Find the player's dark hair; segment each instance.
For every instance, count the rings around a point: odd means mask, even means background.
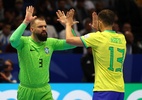
[[[102,10],[100,13],[99,11],[98,18],[98,19],[102,21],[105,25],[109,25],[110,26],[111,24],[112,26],[115,20],[115,16],[116,16],[114,12],[108,9],[106,9]]]

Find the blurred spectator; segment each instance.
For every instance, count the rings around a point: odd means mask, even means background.
[[[12,33],[11,32],[11,24],[7,23],[6,22],[3,26],[2,31],[0,33],[0,50],[1,48],[2,52],[5,52],[6,47],[9,43],[9,39]]]
[[[118,33],[123,33],[120,31],[120,27],[118,23],[116,21],[113,25],[113,27],[112,27],[114,31],[116,31]]]
[[[79,31],[80,33],[80,35],[85,35],[86,34],[94,31],[90,25],[88,25],[92,22],[90,18],[86,18],[83,22],[84,29],[83,29]]]
[[[22,16],[18,16],[15,18],[15,22],[13,23],[13,27],[12,34],[13,32],[23,21],[23,17]],[[27,27],[23,34],[23,36],[30,36],[31,34],[30,29],[29,31],[29,27]]]
[[[12,29],[13,28],[13,24],[15,21],[15,13],[14,9],[10,8],[9,9],[5,9],[4,12],[4,20],[2,20],[3,23],[7,23],[11,24]]]
[[[97,13],[98,13],[106,7],[105,4],[106,3],[102,0],[97,0],[95,3],[95,8]]]
[[[142,7],[142,0],[134,0],[138,6],[138,7]]]
[[[60,10],[65,12],[65,14],[68,10],[69,9],[71,8],[68,8],[67,4],[67,0],[57,0],[57,5],[56,10]]]
[[[136,47],[138,47],[137,52],[138,53],[142,54],[142,40],[139,40],[138,42],[137,40]]]
[[[48,37],[54,38],[58,38],[58,35],[56,30],[54,26],[52,25],[47,25]]]
[[[125,22],[123,25],[122,30],[122,32],[125,36],[127,42],[126,46],[127,44],[127,54],[135,54],[140,52],[140,50],[137,45],[138,44],[134,43],[134,36],[132,32],[131,25],[129,22]]]
[[[0,31],[1,31],[4,23],[1,19],[0,22]]]
[[[17,0],[3,0],[4,8],[7,9],[13,9],[15,5],[15,1]]]
[[[126,21],[123,25],[122,30],[122,32],[125,36],[127,42],[126,46],[127,44],[127,54],[132,54],[133,52],[132,53],[133,49],[132,51],[133,46],[134,38],[133,34],[131,30],[131,24],[127,22]]]
[[[47,24],[52,24],[53,23],[53,19],[55,15],[54,14],[55,10],[53,9],[51,5],[50,0],[38,0],[35,6],[36,6],[35,9],[35,14],[39,16],[44,16],[47,22]]]
[[[68,5],[66,6],[69,8],[75,8],[75,6],[76,0],[67,0]]]
[[[67,6],[67,1],[65,0],[57,0],[56,3],[56,9],[54,9],[54,15],[52,25],[54,25],[58,34],[60,32],[64,29],[63,25],[60,24],[57,20],[56,11],[59,10],[64,11],[66,13],[69,9]]]
[[[13,62],[11,60],[7,59],[6,61],[5,59],[4,65],[5,67],[4,68],[0,73],[0,82],[3,83],[17,83],[17,81],[12,74],[13,66]]]
[[[23,11],[24,7],[24,1],[22,0],[16,0],[15,3],[14,9],[15,11],[16,16],[22,16],[23,18],[24,14],[24,9]]]
[[[140,13],[140,10],[134,0],[115,0],[115,11],[117,11],[117,14],[119,18],[120,23],[121,21],[120,26],[124,25],[122,24],[127,21],[128,22],[131,24],[132,32],[135,34],[133,34],[135,37],[135,39],[141,38],[142,34],[141,36],[142,31],[141,26],[142,28],[142,17]]]
[[[6,47],[5,50],[4,54],[5,53],[17,53],[17,50],[11,46],[10,42]]]
[[[4,66],[4,59],[2,58],[0,58],[0,72],[3,70]]]
[[[63,29],[59,34],[59,39],[66,39],[65,29]],[[80,32],[79,32],[73,28],[77,36],[80,36]]]
[[[3,0],[0,0],[0,20],[3,20],[4,18],[4,11]]]
[[[85,8],[84,9],[84,4],[85,0],[77,0],[76,2],[75,11],[76,9],[75,18],[76,20],[80,22],[77,24],[78,28],[78,31],[82,30],[84,28],[83,25],[83,20],[88,17],[88,15]]]
[[[0,30],[2,30],[3,23],[4,17],[4,11],[3,0],[0,0]]]
[[[84,3],[85,10],[87,11],[91,9],[95,9],[95,5],[93,1],[91,0],[85,0]]]
[[[92,8],[87,10],[88,18],[91,18],[92,20],[92,13],[97,11],[96,10],[95,8]]]
[[[83,78],[83,82],[94,82],[94,78],[95,74],[94,68],[93,57],[92,52],[92,48],[88,47],[90,48],[87,48],[87,53],[84,55],[83,56],[81,59],[81,63],[83,74],[84,75]]]

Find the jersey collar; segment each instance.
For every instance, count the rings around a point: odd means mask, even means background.
[[[115,34],[116,32],[112,30],[106,30],[103,32],[107,32]]]
[[[43,45],[45,42],[46,41],[42,42],[35,42],[32,38],[31,36],[29,37],[31,41],[38,45]]]

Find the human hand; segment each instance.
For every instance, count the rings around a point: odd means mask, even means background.
[[[23,22],[27,24],[29,23],[37,17],[38,16],[33,16],[34,11],[34,7],[33,6],[29,6],[27,7],[26,8],[26,13],[25,18]]]
[[[58,17],[57,21],[59,21],[64,27],[68,22],[69,19],[71,24],[72,23],[71,25],[78,23],[78,21],[73,21],[74,11],[74,9],[72,9],[68,11],[66,15],[65,15],[64,11],[62,11],[58,10],[56,13],[57,17]],[[68,17],[67,18],[67,16],[68,16]]]
[[[78,21],[74,21],[73,19],[75,10],[73,9],[72,9],[68,11],[66,15],[66,24],[71,26],[77,23],[80,23]]]
[[[89,24],[91,27],[97,31],[98,29],[98,16],[96,12],[93,12],[92,15],[92,23]]]
[[[64,27],[66,23],[66,16],[64,12],[65,11],[58,10],[56,13],[57,17],[58,17],[57,21],[59,21]]]

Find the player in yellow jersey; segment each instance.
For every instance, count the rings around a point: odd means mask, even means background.
[[[93,96],[93,100],[124,100],[124,88],[123,69],[123,65],[125,57],[126,51],[126,42],[125,38],[123,34],[117,34],[114,30],[113,32],[112,28],[116,14],[114,12],[108,9],[102,10],[98,15],[94,12],[92,15],[92,26],[100,31],[89,33],[86,35],[80,37],[76,37],[72,35],[71,29],[72,25],[76,22],[73,21],[74,11],[72,8],[71,10],[67,12],[66,16],[66,20],[62,20],[62,16],[65,16],[64,12],[60,11],[57,12],[58,20],[61,22],[66,24],[66,42],[71,44],[73,45],[80,46],[91,47],[92,49],[95,67],[95,79],[93,92],[94,92]]]

